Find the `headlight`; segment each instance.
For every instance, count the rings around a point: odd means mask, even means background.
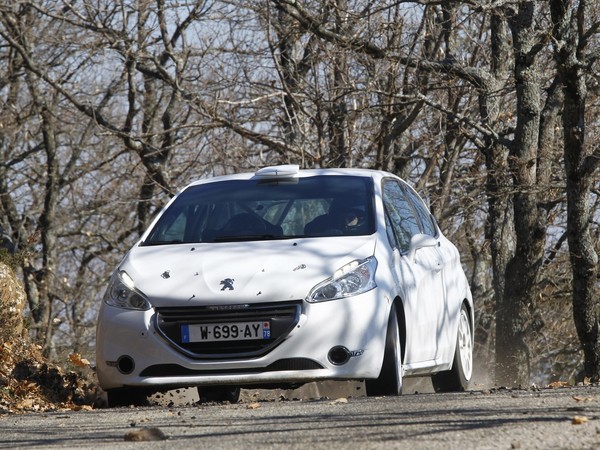
[[[132,278],[125,271],[121,271],[112,275],[103,300],[109,305],[125,309],[144,310],[150,309],[151,306],[149,302],[139,291],[135,290]]]
[[[306,300],[309,302],[319,302],[348,297],[364,293],[376,287],[375,278],[375,274],[377,266],[377,261],[375,257],[370,257],[362,261],[357,260],[350,263],[337,270],[332,277],[319,284],[312,289]]]

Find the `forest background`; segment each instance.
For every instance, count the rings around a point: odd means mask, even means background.
[[[0,0],[0,224],[16,251],[1,253],[22,279],[26,295],[26,327],[48,358],[65,362],[68,355],[79,354],[93,361],[96,313],[110,272],[168,199],[192,180],[292,162],[304,167],[358,167],[388,170],[406,179],[427,198],[443,232],[459,247],[476,302],[476,350],[481,370],[497,385],[544,384],[557,380],[598,380],[600,373],[599,303],[600,167],[600,0],[486,1],[238,0]]]

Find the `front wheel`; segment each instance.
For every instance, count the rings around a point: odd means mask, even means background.
[[[387,328],[386,341],[382,368],[379,377],[375,379],[365,381],[366,392],[367,396],[397,396],[402,394],[402,351],[396,307],[394,306],[391,310]]]
[[[431,376],[433,387],[436,392],[460,392],[466,390],[471,380],[473,367],[473,342],[470,317],[469,313],[464,303],[460,312],[455,352],[453,363],[451,370],[440,372]]]

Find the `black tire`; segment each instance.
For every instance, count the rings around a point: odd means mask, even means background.
[[[239,400],[241,390],[239,387],[229,386],[198,386],[199,401],[200,403],[213,402],[222,402],[237,403]]]
[[[460,311],[455,351],[452,368],[450,370],[431,375],[432,382],[435,392],[460,392],[464,391],[468,388],[472,377],[473,365],[473,341],[470,317],[469,313],[464,303]]]
[[[148,396],[151,394],[145,389],[129,387],[129,388],[112,389],[107,391],[107,401],[109,407],[138,406],[148,406]]]
[[[376,379],[369,379],[365,380],[366,396],[398,396],[402,394],[402,349],[396,308],[395,306],[391,309],[387,327],[386,342],[382,367],[379,377]]]

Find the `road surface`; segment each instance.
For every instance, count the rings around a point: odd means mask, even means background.
[[[0,448],[44,449],[48,448],[187,449],[388,449],[589,449],[600,448],[600,386],[586,386],[574,388],[542,389],[492,389],[453,394],[412,393],[397,397],[368,398],[363,396],[298,400],[275,399],[258,401],[248,398],[237,404],[195,404],[133,408],[101,409],[89,411],[63,411],[0,416]],[[151,442],[133,442],[125,439],[147,439],[152,437],[165,439]]]

